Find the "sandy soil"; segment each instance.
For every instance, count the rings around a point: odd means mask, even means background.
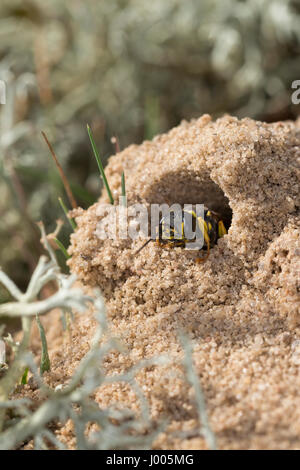
[[[133,254],[142,241],[120,240],[99,240],[96,235],[98,203],[88,209],[76,211],[78,229],[72,237],[70,266],[85,286],[100,286],[106,298],[111,331],[127,348],[127,354],[112,353],[104,363],[108,374],[126,370],[141,359],[166,353],[172,362],[170,366],[150,367],[138,373],[138,379],[150,404],[153,419],[169,419],[169,429],[155,443],[156,448],[198,449],[207,448],[204,439],[196,433],[186,440],[174,436],[171,431],[194,429],[198,423],[192,391],[184,378],[181,364],[183,353],[178,337],[179,330],[189,335],[194,347],[194,363],[205,394],[209,419],[220,449],[300,449],[300,323],[299,274],[300,270],[299,217],[299,127],[290,121],[269,124],[226,116],[214,122],[206,115],[189,123],[185,122],[169,132],[139,146],[133,145],[111,158],[105,172],[116,196],[120,193],[121,172],[125,170],[129,203],[203,203],[222,214],[231,224],[228,234],[218,242],[205,263],[195,264],[196,253],[179,248],[162,248],[151,242],[137,257]],[[95,325],[91,314],[77,317],[72,329],[72,338],[63,352],[56,343],[50,352],[54,369],[47,379],[54,382],[69,376],[88,347]],[[138,410],[137,398],[127,384],[105,386],[95,393],[95,399],[102,407],[119,401]],[[69,425],[60,431],[64,440],[73,439]],[[104,193],[100,202],[108,201]]]

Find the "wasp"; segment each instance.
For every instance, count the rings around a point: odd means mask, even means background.
[[[149,238],[134,254],[138,254],[146,245],[152,241],[156,241],[159,246],[166,247],[188,247],[188,244],[195,243],[197,231],[201,233],[203,238],[200,250],[206,252],[206,256],[196,259],[197,262],[204,262],[208,257],[210,252],[210,248],[214,246],[219,238],[223,237],[227,232],[224,223],[219,214],[204,207],[204,217],[199,217],[193,209],[189,210],[185,209],[171,212],[168,216],[164,216],[160,219],[159,224],[156,230],[156,238]],[[190,236],[191,232],[194,235]]]

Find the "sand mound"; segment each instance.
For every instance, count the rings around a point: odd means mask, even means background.
[[[169,430],[185,430],[195,427],[197,418],[190,388],[183,378],[181,366],[182,352],[177,331],[185,331],[193,341],[195,363],[206,398],[208,415],[220,448],[300,448],[300,332],[299,289],[299,170],[298,166],[300,133],[295,123],[285,122],[269,124],[226,116],[214,122],[206,115],[198,120],[183,123],[169,132],[139,146],[131,146],[110,159],[106,171],[109,182],[116,195],[120,193],[121,172],[125,170],[129,203],[202,203],[219,212],[230,226],[228,234],[218,242],[205,263],[195,264],[196,252],[180,248],[166,249],[151,243],[135,257],[134,252],[143,242],[127,240],[99,240],[95,233],[99,218],[96,204],[85,211],[77,210],[78,229],[72,237],[70,268],[86,286],[100,286],[106,298],[112,334],[119,337],[128,350],[128,355],[111,354],[105,362],[108,373],[125,370],[139,360],[165,353],[173,360],[173,366],[146,368],[137,376],[149,401],[154,418],[167,417],[171,423]],[[94,396],[102,407],[117,400],[137,408],[136,397],[127,385],[121,384],[103,388]],[[204,439],[198,434],[184,440],[165,432],[155,445],[164,448],[205,448]],[[87,318],[78,317],[76,347],[80,348],[80,331],[87,328]],[[90,330],[95,326],[90,318]],[[100,202],[107,201],[104,194]]]

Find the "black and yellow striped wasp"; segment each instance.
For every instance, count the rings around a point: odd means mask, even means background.
[[[170,212],[169,216],[163,216],[160,220],[158,227],[156,229],[156,234],[155,238],[150,238],[134,253],[137,254],[151,241],[155,241],[159,246],[176,247],[182,247],[189,248],[189,244],[196,242],[197,233],[202,235],[201,239],[202,243],[199,251],[206,251],[205,257],[195,259],[199,262],[205,261],[208,257],[210,252],[210,248],[216,244],[217,240],[224,236],[227,232],[224,223],[218,214],[204,207],[204,217],[198,216],[195,210],[191,209],[186,209]]]

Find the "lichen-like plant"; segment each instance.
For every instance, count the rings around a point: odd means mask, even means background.
[[[168,358],[162,357],[141,361],[130,370],[123,374],[108,376],[103,373],[101,366],[103,359],[112,349],[121,351],[121,345],[108,335],[104,303],[100,292],[96,289],[91,297],[87,295],[81,289],[74,286],[77,277],[62,274],[44,229],[41,224],[42,241],[50,256],[50,260],[42,256],[33,274],[25,293],[22,293],[10,278],[0,269],[0,281],[16,301],[0,305],[0,317],[18,317],[22,319],[23,338],[20,344],[14,343],[11,337],[6,338],[14,350],[14,359],[8,367],[5,363],[5,343],[0,340],[0,371],[4,372],[0,378],[0,449],[16,449],[29,440],[33,440],[35,449],[46,449],[51,448],[64,449],[65,446],[50,429],[48,425],[58,422],[63,423],[70,419],[74,424],[77,449],[131,449],[150,448],[154,439],[166,426],[166,421],[158,424],[151,421],[148,405],[135,379],[136,373],[145,366],[166,364]],[[67,384],[62,384],[53,389],[46,385],[42,378],[45,362],[49,365],[45,336],[43,330],[41,336],[44,355],[39,373],[33,356],[29,351],[30,334],[32,323],[36,315],[44,315],[57,307],[64,312],[76,311],[83,312],[88,308],[93,308],[97,325],[90,349]],[[101,409],[89,396],[104,383],[121,382],[129,383],[140,401],[140,412],[138,416],[128,409],[119,410],[113,407]],[[210,448],[216,448],[215,439],[208,422],[205,405],[198,378],[193,368],[191,346],[186,337],[182,338],[182,344],[185,351],[184,363],[188,380],[195,390],[195,399],[201,425],[197,432],[205,437]],[[44,399],[37,408],[30,399],[11,399],[17,383],[26,383],[29,368],[30,369]],[[57,282],[57,291],[45,300],[36,300],[43,286],[51,281]],[[93,432],[87,433],[87,428],[93,423]]]
[[[111,378],[105,377],[100,366],[104,356],[112,349],[121,348],[112,338],[101,344],[103,334],[107,329],[104,304],[100,293],[96,289],[93,296],[88,296],[80,289],[74,287],[75,277],[62,274],[56,261],[54,253],[47,239],[43,226],[41,226],[43,241],[50,255],[50,261],[45,257],[41,258],[33,274],[26,292],[22,293],[8,276],[0,270],[0,281],[17,301],[0,305],[0,316],[18,317],[22,319],[23,338],[20,344],[16,347],[14,360],[0,381],[0,449],[13,449],[29,439],[34,439],[35,448],[47,448],[46,441],[56,448],[65,447],[48,428],[49,423],[57,421],[64,422],[69,418],[74,422],[78,449],[141,448],[148,447],[161,428],[152,429],[147,406],[134,379],[136,368],[121,376]],[[29,342],[32,322],[36,314],[43,315],[55,308],[59,308],[65,311],[75,310],[81,313],[91,306],[94,310],[97,326],[90,350],[81,362],[76,372],[68,384],[54,390],[45,385],[38,371],[33,357],[29,350]],[[138,418],[129,410],[119,411],[112,408],[101,410],[88,396],[105,382],[127,380],[141,399],[141,413]],[[9,398],[27,367],[31,370],[45,400],[34,412],[30,411],[31,400],[25,399],[14,400]],[[44,300],[36,300],[40,290],[50,281],[56,281],[58,288],[56,293]],[[99,430],[88,436],[84,433],[89,423],[95,423]],[[10,421],[7,417],[7,410],[13,410],[14,419]],[[148,365],[150,361],[146,361],[137,367],[144,367]],[[2,362],[4,362],[5,355],[2,348]]]

